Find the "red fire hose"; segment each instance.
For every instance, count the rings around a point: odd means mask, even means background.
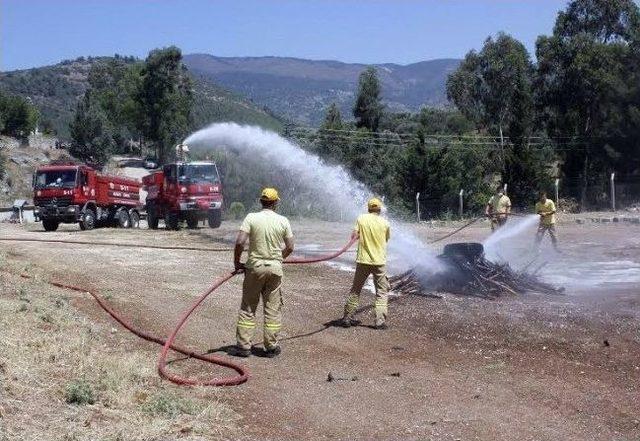
[[[171,334],[164,344],[160,356],[158,363],[158,371],[161,376],[166,379],[177,384],[186,385],[218,386],[229,385],[236,385],[245,382],[248,378],[248,372],[241,366],[224,360],[225,364],[219,363],[220,359],[216,358],[213,363],[229,367],[236,370],[240,375],[221,379],[215,379],[204,381],[190,379],[171,374],[166,371],[167,358],[169,349],[174,349],[173,343],[177,335],[192,313],[213,291],[239,273],[235,271],[225,275],[219,279],[206,291],[196,300],[192,306],[185,311]],[[329,255],[312,258],[292,258],[284,261],[285,264],[306,264],[327,261],[336,258],[347,251],[355,242],[358,238],[352,238],[343,248]]]
[[[44,239],[22,238],[0,238],[0,241],[21,242],[35,242],[56,243],[60,243],[78,245],[87,245],[108,246],[134,248],[142,248],[168,250],[202,251],[211,252],[233,251],[233,248],[218,248],[196,247],[189,247],[185,246],[179,247],[156,245],[129,243],[119,243],[95,241],[72,241],[60,239]]]
[[[95,291],[74,285],[53,281],[46,281],[52,285],[61,288],[89,294],[94,298],[101,308],[126,329],[135,335],[145,340],[159,344],[163,346],[158,363],[159,374],[164,378],[177,384],[185,385],[231,386],[245,383],[249,377],[249,372],[241,365],[224,359],[214,355],[204,355],[183,347],[173,344],[178,333],[195,309],[216,289],[239,273],[231,272],[217,279],[184,313],[169,338],[165,340],[137,327],[122,317],[107,304]],[[180,377],[166,372],[166,360],[170,349],[204,362],[226,367],[235,370],[237,374],[235,376],[219,378],[203,381]],[[286,260],[284,264],[305,264],[325,261],[333,259],[343,254],[354,244],[357,239],[351,239],[343,248],[329,255],[310,258],[294,258]],[[90,242],[18,238],[0,238],[0,241],[44,242],[122,246],[130,246],[135,247],[137,245],[96,242]],[[227,249],[198,248],[199,251],[227,251]],[[163,247],[163,249],[191,249],[186,247]],[[32,276],[25,274],[18,274],[23,278],[33,278]]]

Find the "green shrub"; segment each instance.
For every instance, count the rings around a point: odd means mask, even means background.
[[[230,218],[236,220],[243,218],[245,214],[246,210],[244,204],[241,202],[232,202],[230,206],[228,211],[229,211]]]
[[[65,393],[65,399],[67,403],[72,404],[80,405],[91,404],[95,404],[95,399],[93,390],[88,382],[83,379],[75,380],[69,383],[66,388]]]

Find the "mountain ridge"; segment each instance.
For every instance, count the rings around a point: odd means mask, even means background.
[[[422,106],[445,107],[448,103],[445,90],[446,77],[457,68],[461,60],[453,58],[435,59],[406,64],[388,63],[370,64],[345,62],[333,60],[315,60],[293,57],[264,56],[260,57],[220,57],[203,53],[186,54],[184,60],[190,71],[195,72],[247,97],[256,103],[267,107],[286,118],[304,124],[319,125],[326,109],[333,101],[339,105],[345,118],[350,118],[360,72],[370,65],[376,67],[382,84],[383,100],[389,109],[397,112],[418,110]]]

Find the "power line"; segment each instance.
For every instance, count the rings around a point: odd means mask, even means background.
[[[402,133],[386,131],[378,132],[363,131],[354,129],[340,129],[320,128],[297,126],[288,130],[289,133],[308,133],[322,136],[324,133],[349,134],[356,135],[360,137],[370,137],[377,138],[394,137],[416,139],[424,138],[461,139],[467,139],[492,140],[499,142],[501,138],[498,136],[486,135],[466,135],[444,134],[422,134]],[[530,136],[526,138],[529,140],[537,139],[548,140],[558,140],[562,139],[573,140],[606,139],[617,139],[626,136],[607,136],[563,135],[557,135],[553,136]],[[502,139],[506,141],[512,138],[508,136],[503,136]]]
[[[424,147],[453,148],[461,148],[477,146],[496,148],[507,148],[515,146],[512,142],[501,143],[498,141],[491,142],[485,141],[467,141],[461,140],[439,141],[431,141],[425,138]],[[396,147],[405,148],[410,146],[402,140],[392,139],[387,140],[379,138],[342,137],[339,141],[350,142],[362,142],[368,145],[383,147]],[[572,151],[585,150],[585,142],[572,141],[572,142],[557,143],[533,142],[527,143],[526,148],[532,148],[540,150],[546,147],[553,148],[554,151]],[[327,138],[321,134],[317,136],[305,136],[304,134],[294,133],[289,135],[290,138],[313,141],[316,140],[327,140]],[[420,140],[416,138],[411,141],[417,141]]]

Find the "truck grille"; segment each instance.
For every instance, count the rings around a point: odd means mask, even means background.
[[[72,197],[42,197],[35,200],[35,205],[43,207],[49,206],[62,207],[66,207],[71,205]]]

